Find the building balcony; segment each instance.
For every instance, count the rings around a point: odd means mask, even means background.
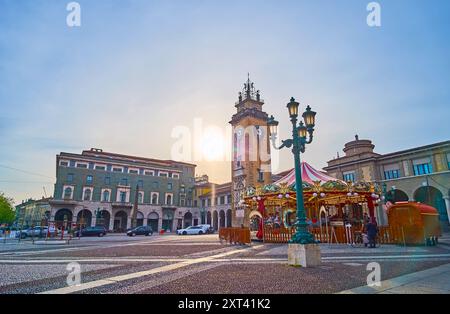
[[[78,201],[71,199],[52,199],[54,200],[50,200],[49,203],[50,205],[59,206],[76,206],[78,203]]]
[[[129,202],[112,202],[111,205],[113,207],[119,207],[124,208],[122,207],[132,208],[133,206],[133,204]]]

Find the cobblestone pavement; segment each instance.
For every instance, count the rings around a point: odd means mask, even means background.
[[[370,272],[366,266],[371,262],[379,262],[381,271],[381,280],[385,281],[392,278],[425,270],[450,263],[450,248],[447,244],[434,247],[403,247],[386,245],[376,249],[354,248],[344,245],[321,245],[322,265],[314,268],[295,268],[287,265],[287,245],[280,245],[255,243],[249,246],[237,246],[221,245],[216,235],[190,236],[179,236],[171,235],[129,238],[123,235],[100,238],[83,238],[66,245],[44,245],[16,244],[16,250],[0,246],[0,293],[87,293],[91,294],[120,293],[172,293],[183,294],[190,293],[211,294],[222,293],[237,294],[262,293],[334,293],[366,285],[366,280]],[[81,285],[68,287],[67,280],[69,272],[66,268],[70,262],[78,262],[81,267]]]

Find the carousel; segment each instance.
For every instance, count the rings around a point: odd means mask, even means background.
[[[380,202],[380,190],[378,186],[368,182],[345,182],[329,176],[322,172],[315,169],[304,161],[301,166],[305,210],[310,231],[314,234],[317,241],[332,243],[349,243],[355,231],[360,230],[365,222],[369,220],[375,221],[375,208]],[[288,242],[295,231],[294,225],[296,218],[295,170],[294,169],[285,176],[272,184],[256,187],[247,188],[243,200],[243,204],[246,209],[248,216],[252,237],[270,243],[283,243]]]

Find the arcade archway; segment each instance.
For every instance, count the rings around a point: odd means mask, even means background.
[[[440,221],[444,223],[448,223],[448,216],[445,201],[441,192],[436,188],[432,186],[424,186],[417,189],[414,193],[414,197],[415,201],[423,203],[431,206],[437,209],[439,213],[440,217]]]

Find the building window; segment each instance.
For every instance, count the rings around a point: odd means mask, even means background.
[[[95,165],[94,169],[97,170],[104,171],[106,170],[106,166],[102,165]]]
[[[194,200],[194,207],[197,207],[198,203],[197,200]]]
[[[180,206],[184,207],[185,205],[185,199],[181,199],[180,202]]]
[[[60,166],[67,167],[69,166],[69,162],[67,161],[60,161]]]
[[[143,189],[143,184],[144,186],[143,181],[144,180],[139,180],[138,183],[138,187],[141,189]]]
[[[386,181],[387,180],[396,179],[400,177],[399,170],[391,170],[387,171],[384,171],[384,176]]]
[[[112,168],[113,172],[123,172],[123,168],[118,167],[114,167]]]
[[[104,202],[109,202],[110,198],[110,194],[109,190],[105,190],[103,191],[102,200]]]
[[[121,191],[120,194],[120,202],[125,203],[126,201],[126,199],[127,193],[123,191]]]
[[[73,182],[74,178],[74,174],[70,173],[67,175],[67,182]]]
[[[129,173],[132,174],[139,174],[139,170],[135,169],[129,169]]]
[[[264,180],[264,172],[262,170],[258,170],[258,180],[259,182],[263,182]]]
[[[207,206],[211,206],[211,198],[208,198],[207,201]]]
[[[225,196],[221,196],[220,198],[220,202],[222,205],[225,204]]]
[[[158,201],[159,193],[153,192],[151,194],[151,204],[153,205],[157,205],[158,203]]]
[[[166,172],[159,172],[159,176],[162,177],[168,177],[168,173]]]
[[[71,199],[72,197],[72,191],[73,191],[71,187],[66,187],[64,190],[64,199]]]
[[[109,177],[105,177],[104,181],[105,185],[110,185],[111,183],[111,178]]]
[[[144,173],[145,175],[154,176],[154,171],[152,170],[145,170]]]
[[[227,204],[231,204],[232,200],[231,199],[231,195],[227,195]]]
[[[88,184],[92,184],[93,182],[93,176],[92,175],[88,175],[87,177],[86,175],[86,183]]]
[[[206,206],[206,200],[204,199],[201,200],[202,208],[205,208]]]
[[[169,193],[167,193],[166,196],[166,205],[172,205],[173,203],[173,195]]]
[[[158,189],[159,187],[159,183],[157,182],[153,182],[152,186],[153,186],[154,189]]]
[[[347,182],[355,182],[355,172],[347,172],[343,174],[343,180]]]
[[[179,179],[179,174],[177,173],[173,173],[172,176],[172,178],[177,179]]]
[[[92,193],[91,189],[85,189],[84,191],[84,195],[83,200],[86,201],[90,201],[91,199]]]
[[[86,163],[76,163],[76,167],[79,168],[86,169],[88,168],[88,164]]]
[[[121,185],[126,186],[128,186],[128,179],[124,178],[121,180]]]
[[[139,192],[138,195],[138,202],[139,204],[143,204],[144,194],[143,192]]]
[[[414,175],[421,175],[430,174],[433,172],[432,167],[433,166],[429,163],[425,163],[421,164],[415,164],[414,167]]]
[[[170,190],[172,190],[172,183],[168,183],[167,185],[167,189]]]

